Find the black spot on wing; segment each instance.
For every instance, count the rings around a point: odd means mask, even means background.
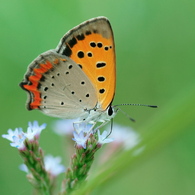
[[[104,62],[98,62],[96,65],[97,68],[102,68],[106,66],[106,63]]]
[[[101,89],[100,88],[99,93],[103,94],[105,91],[105,89]]]
[[[98,81],[101,82],[105,81],[105,77],[101,76],[99,78],[98,76]]]
[[[90,46],[92,47],[96,47],[96,43],[94,42],[90,42]]]
[[[84,52],[83,51],[79,51],[77,54],[77,55],[79,58],[83,58],[84,56]]]

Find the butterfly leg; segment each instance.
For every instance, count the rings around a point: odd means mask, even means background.
[[[98,129],[99,129],[104,126],[109,122],[111,121],[109,120],[105,120],[107,121],[104,121],[100,124],[102,125],[100,125],[93,130],[93,133],[96,133]],[[94,126],[95,126],[95,125],[94,124]]]

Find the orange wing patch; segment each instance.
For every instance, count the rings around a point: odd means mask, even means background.
[[[84,71],[95,87],[98,94],[98,101],[100,104],[103,110],[105,110],[111,102],[113,98],[115,90],[115,79],[116,75],[115,70],[115,64],[114,47],[113,40],[104,38],[101,34],[96,34],[94,33],[87,36],[86,36],[84,40],[78,40],[77,42],[72,49],[72,55],[69,57],[82,67],[83,72]]]
[[[91,81],[97,91],[98,101],[102,111],[106,109],[111,103],[114,97],[116,81],[116,76],[115,53],[113,33],[109,21],[104,17],[98,17],[98,18],[90,20],[79,25],[74,28],[70,31],[61,39],[60,43],[56,49],[57,53],[67,56],[77,63],[82,69]]]

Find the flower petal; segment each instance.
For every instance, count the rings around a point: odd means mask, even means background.
[[[75,130],[73,133],[74,138],[71,139],[73,140],[78,144],[76,145],[81,146],[85,149],[86,149],[86,144],[88,137],[89,139],[90,134],[87,134],[82,131],[79,133],[78,134]]]
[[[112,142],[114,140],[111,138],[107,138],[108,134],[108,132],[106,131],[103,132],[101,136],[99,129],[98,131],[98,143],[103,144]]]

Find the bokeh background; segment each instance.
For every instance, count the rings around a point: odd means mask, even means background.
[[[150,0],[122,0],[118,1],[108,0],[100,1],[80,0],[65,1],[39,0],[30,1],[20,0],[0,0],[0,7],[0,87],[0,99],[1,105],[0,130],[1,134],[5,134],[9,128],[13,129],[20,127],[26,128],[28,121],[38,120],[40,124],[44,122],[48,124],[48,128],[43,133],[41,139],[41,145],[46,153],[64,156],[60,137],[53,133],[51,125],[55,119],[44,115],[38,111],[29,112],[25,109],[26,93],[18,85],[22,79],[29,63],[42,52],[56,47],[60,39],[69,29],[90,18],[103,15],[110,19],[115,37],[117,61],[117,86],[114,104],[125,103],[138,103],[159,105],[159,109],[154,109],[142,107],[133,107],[127,106],[122,108],[131,116],[136,119],[136,123],[132,123],[121,113],[115,118],[115,122],[132,127],[141,135],[144,141],[144,136],[151,138],[148,144],[158,139],[145,157],[128,166],[121,173],[116,175],[103,186],[98,186],[91,194],[105,194],[164,195],[181,195],[186,194],[191,195],[195,194],[195,105],[195,95],[194,91],[195,81],[195,2],[191,0],[186,1],[180,0],[166,0],[162,1]],[[22,161],[16,149],[10,147],[7,140],[0,138],[1,149],[0,172],[0,194],[8,195],[31,194],[32,189],[25,176],[18,168]]]

